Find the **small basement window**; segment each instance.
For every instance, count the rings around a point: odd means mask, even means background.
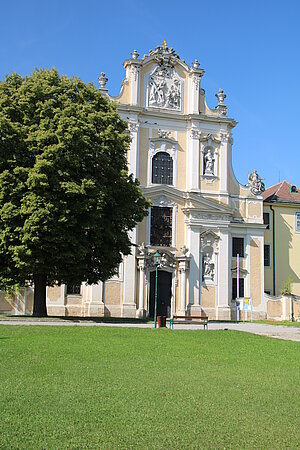
[[[74,284],[72,285],[67,285],[67,295],[80,295],[81,293],[81,285],[79,284]]]

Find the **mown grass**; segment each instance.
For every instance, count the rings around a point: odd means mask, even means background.
[[[184,449],[201,448],[214,449],[235,448],[252,449],[299,448],[300,350],[299,343],[272,339],[233,331],[183,331],[90,327],[0,326],[0,410],[1,420],[0,449],[113,449],[117,448],[152,449]]]

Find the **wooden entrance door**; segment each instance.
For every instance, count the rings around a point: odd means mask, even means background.
[[[168,272],[159,270],[158,273],[157,298],[157,316],[168,316],[170,313],[171,304],[172,284],[172,274]],[[155,271],[150,273],[150,287],[149,310],[149,315],[152,319],[154,317],[155,295]]]

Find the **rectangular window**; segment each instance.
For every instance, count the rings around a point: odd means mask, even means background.
[[[67,295],[80,295],[81,293],[81,285],[79,284],[75,284],[73,285],[67,285]]]
[[[265,213],[264,211],[263,216],[263,222],[266,226],[267,225],[266,229],[270,229],[270,215],[269,213]]]
[[[300,212],[296,212],[295,215],[295,228],[297,232],[300,232]]]
[[[232,299],[236,299],[238,297],[237,288],[237,278],[232,278]],[[242,298],[244,297],[244,280],[243,278],[239,278],[239,297]]]
[[[151,208],[151,226],[150,241],[151,245],[160,246],[164,246],[168,247],[171,246],[172,238],[172,208],[166,207],[157,207],[155,206]]]
[[[232,239],[232,257],[237,257],[238,253],[240,257],[244,257],[244,238],[234,237]]]
[[[270,256],[271,258],[271,251],[270,253],[271,246],[269,244],[265,244],[264,247],[264,266],[266,267],[270,267],[271,263]]]

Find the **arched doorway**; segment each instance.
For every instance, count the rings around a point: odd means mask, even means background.
[[[157,295],[157,316],[165,316],[169,317],[171,310],[172,282],[172,273],[166,271],[158,270]],[[149,308],[149,317],[152,318],[154,317],[155,298],[155,279],[156,273],[154,271],[150,273],[150,285]]]

